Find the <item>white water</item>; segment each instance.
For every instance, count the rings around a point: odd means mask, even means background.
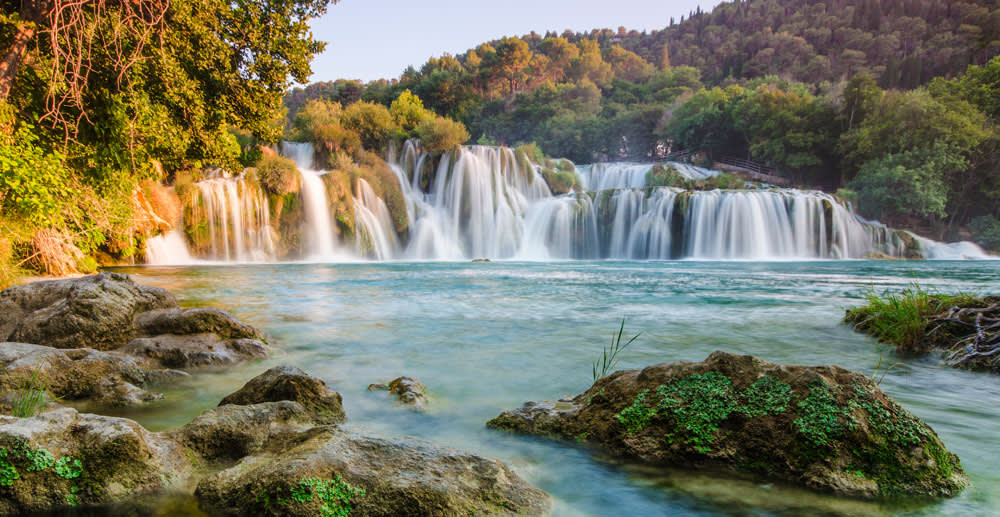
[[[436,158],[421,152],[417,141],[408,141],[400,153],[391,152],[388,160],[403,193],[409,224],[407,233],[397,234],[389,209],[366,181],[360,179],[354,187],[355,243],[338,243],[321,171],[313,170],[313,150],[309,144],[285,143],[282,151],[297,162],[302,178],[301,199],[306,218],[302,228],[306,260],[345,261],[363,257],[378,260],[466,260],[476,258],[533,260],[594,259],[628,259],[773,260],[862,258],[873,252],[900,257],[906,249],[895,231],[862,219],[827,193],[791,189],[688,191],[672,188],[644,188],[651,164],[609,163],[577,167],[578,179],[587,192],[553,196],[536,165],[520,163],[513,149],[467,145]],[[273,252],[265,207],[266,197],[230,179],[199,183],[213,229],[213,259],[233,261],[254,260]],[[934,259],[990,258],[972,243],[943,244],[918,237],[924,256]],[[150,264],[183,261],[183,252],[174,258],[163,247],[179,247],[180,236],[151,244]],[[685,164],[673,164],[684,176],[698,180],[718,173]]]
[[[207,258],[217,261],[234,262],[257,262],[274,260],[274,246],[272,241],[268,201],[262,189],[254,183],[249,181],[243,175],[233,178],[220,174],[216,177],[197,183],[209,235],[210,247]]]
[[[158,235],[147,240],[146,245],[146,257],[147,263],[151,264],[177,266],[182,265],[195,265],[198,261],[191,256],[181,231],[176,228],[164,234]]]
[[[304,224],[302,231],[305,242],[305,260],[330,261],[343,258],[344,254],[337,244],[326,188],[322,179],[323,171],[314,169],[314,151],[312,145],[307,143],[286,142],[282,143],[282,154],[295,161],[300,174],[300,196],[304,211]]]

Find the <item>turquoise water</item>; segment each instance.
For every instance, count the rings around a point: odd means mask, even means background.
[[[682,262],[444,263],[300,264],[182,268],[122,268],[140,281],[170,289],[187,305],[218,305],[266,331],[279,352],[272,359],[219,373],[202,374],[166,390],[166,401],[129,415],[155,431],[183,424],[264,369],[279,363],[293,364],[322,379],[342,394],[350,425],[387,436],[417,436],[504,460],[522,477],[553,495],[556,515],[740,515],[861,514],[982,515],[1000,510],[1000,475],[993,466],[1000,447],[1000,377],[941,367],[938,357],[903,358],[885,350],[886,362],[905,361],[910,371],[893,370],[882,383],[883,390],[930,424],[960,458],[975,486],[951,501],[875,504],[835,498],[771,484],[731,480],[701,473],[656,469],[623,463],[572,444],[506,434],[484,428],[485,421],[524,402],[577,394],[592,384],[591,363],[625,317],[627,333],[643,334],[623,355],[618,368],[637,368],[666,361],[699,361],[715,350],[752,354],[776,363],[833,364],[871,374],[882,352],[876,342],[840,323],[844,308],[858,304],[866,290],[900,289],[915,281],[925,288],[978,293],[1000,293],[1000,262]],[[398,408],[381,392],[366,392],[367,385],[402,375],[420,378],[431,391],[431,410],[425,415]]]

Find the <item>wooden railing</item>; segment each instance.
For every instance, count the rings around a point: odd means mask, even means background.
[[[759,174],[774,176],[775,169],[758,162],[732,157],[721,157],[716,160],[717,162],[747,170]]]

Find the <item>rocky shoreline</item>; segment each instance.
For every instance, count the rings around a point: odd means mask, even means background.
[[[348,420],[341,395],[316,378],[292,366],[273,366],[182,427],[154,433],[126,418],[83,413],[59,402],[88,401],[100,406],[142,406],[163,397],[151,387],[195,374],[269,356],[266,335],[218,308],[182,308],[168,291],[137,284],[126,274],[104,273],[95,276],[41,282],[0,292],[0,297],[0,436],[0,514],[139,507],[146,498],[174,493],[186,494],[203,510],[226,515],[547,515],[553,506],[549,495],[526,482],[502,462],[418,439],[375,436],[343,424]],[[835,367],[807,367],[769,364],[756,358],[717,352],[702,363],[670,363],[609,374],[578,396],[550,402],[531,403],[490,420],[488,427],[575,440],[603,448],[611,454],[651,464],[783,482],[862,499],[901,495],[939,497],[957,495],[968,483],[960,464],[928,426],[889,399],[869,378]],[[401,376],[386,384],[371,384],[369,390],[384,390],[402,406],[424,412],[430,403],[426,386],[418,380]],[[43,394],[24,415],[25,379],[41,379],[32,389]]]

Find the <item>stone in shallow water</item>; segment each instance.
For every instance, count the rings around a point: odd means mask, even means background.
[[[176,309],[178,305],[173,295],[163,289],[137,284],[128,275],[115,273],[101,273],[78,278],[35,282],[26,285],[11,287],[0,293],[0,341],[16,341],[60,348],[90,348],[105,350],[117,348],[128,342],[134,335],[133,320],[140,313],[160,309]]]
[[[590,389],[568,401],[528,403],[516,410],[504,412],[486,425],[524,433],[553,436],[601,445],[613,453],[664,466],[722,471],[782,481],[840,494],[864,498],[899,495],[916,496],[954,496],[969,484],[957,457],[948,451],[932,429],[886,396],[870,378],[835,366],[810,367],[772,364],[753,357],[716,352],[700,363],[665,363],[638,370],[619,371],[597,381]]]
[[[266,402],[287,401],[297,402],[310,412],[317,423],[328,424],[342,423],[346,420],[340,394],[332,390],[321,380],[307,374],[298,368],[290,366],[277,366],[250,380],[239,390],[227,396],[220,402],[220,406],[229,405],[246,405]]]
[[[523,481],[501,462],[414,439],[397,440],[364,435],[331,427],[319,427],[275,440],[257,454],[245,458],[232,467],[205,478],[198,484],[196,495],[201,501],[229,515],[320,515],[325,507],[332,511],[350,509],[350,515],[414,515],[547,515],[551,508],[550,499],[545,493]],[[324,501],[306,487],[317,483],[330,484],[349,496],[349,500],[337,499]],[[312,497],[303,497],[296,499],[296,494],[310,493]]]
[[[400,402],[418,410],[425,410],[428,403],[425,385],[417,379],[409,377],[399,377],[386,384],[378,383],[369,385],[367,389],[370,391],[377,390],[386,390],[395,395]]]

